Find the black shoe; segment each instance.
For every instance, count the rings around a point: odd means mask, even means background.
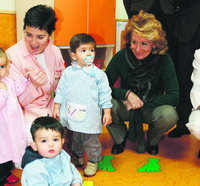
[[[124,148],[126,143],[126,140],[125,140],[119,144],[114,144],[111,150],[111,153],[114,154],[119,154],[123,152],[124,152]]]
[[[158,145],[154,146],[153,146],[149,144],[147,146],[147,152],[152,155],[157,155],[159,151],[159,149]]]
[[[190,132],[187,128],[181,129],[183,128],[177,128],[176,126],[176,128],[172,130],[172,131],[168,133],[168,137],[172,138],[176,138],[180,137],[184,135],[190,134]]]
[[[200,152],[199,150],[198,158],[200,158]]]

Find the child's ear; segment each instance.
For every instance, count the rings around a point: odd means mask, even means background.
[[[73,52],[71,52],[71,58],[74,60],[76,60],[76,54]]]
[[[62,146],[64,144],[65,140],[63,137],[61,140]]]
[[[34,141],[30,143],[31,148],[35,151],[37,151],[37,147],[35,142]]]

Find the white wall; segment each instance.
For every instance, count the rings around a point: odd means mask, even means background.
[[[121,36],[123,35],[121,35],[128,20],[128,18],[123,2],[123,0],[116,0],[116,52],[120,50],[121,48],[121,43],[122,39]]]
[[[45,4],[52,7],[52,9],[54,5],[54,1],[52,0],[16,0],[16,6],[17,22],[17,41],[21,40],[21,39],[23,36],[23,20],[25,15],[25,11],[26,13],[28,9],[36,5],[41,4]]]
[[[15,11],[16,9],[16,5],[15,4],[16,0],[0,0],[0,11]]]
[[[116,0],[116,19],[119,20],[125,20],[123,19],[127,20],[128,18],[128,17],[125,10],[123,3],[123,0]]]

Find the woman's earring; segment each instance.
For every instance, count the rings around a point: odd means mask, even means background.
[[[153,47],[152,50],[152,54],[156,54],[156,47]]]

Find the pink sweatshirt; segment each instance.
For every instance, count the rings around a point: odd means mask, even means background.
[[[15,81],[10,78],[6,77],[0,80],[5,83],[7,87],[7,90],[0,89],[0,150],[1,148],[0,157],[0,164],[12,160],[16,163],[22,162],[21,161],[22,157],[25,151],[26,143],[26,130],[24,118],[23,113],[17,98],[23,91],[28,84],[28,81],[24,78],[20,78]]]
[[[60,49],[52,44],[50,42],[44,52],[47,67],[49,72],[50,78],[47,84],[43,86],[36,88],[30,83],[28,87],[24,91],[18,98],[24,112],[26,123],[30,124],[36,118],[42,116],[51,115],[52,111],[52,99],[53,101],[52,94],[56,88],[59,80],[64,69],[64,61],[61,54]],[[26,47],[24,39],[23,39],[11,47],[6,51],[9,59],[11,60],[10,71],[9,73],[11,77],[15,79],[20,76],[25,74],[25,69],[32,67],[32,68],[44,71],[41,65],[36,61],[36,57],[30,54]]]

